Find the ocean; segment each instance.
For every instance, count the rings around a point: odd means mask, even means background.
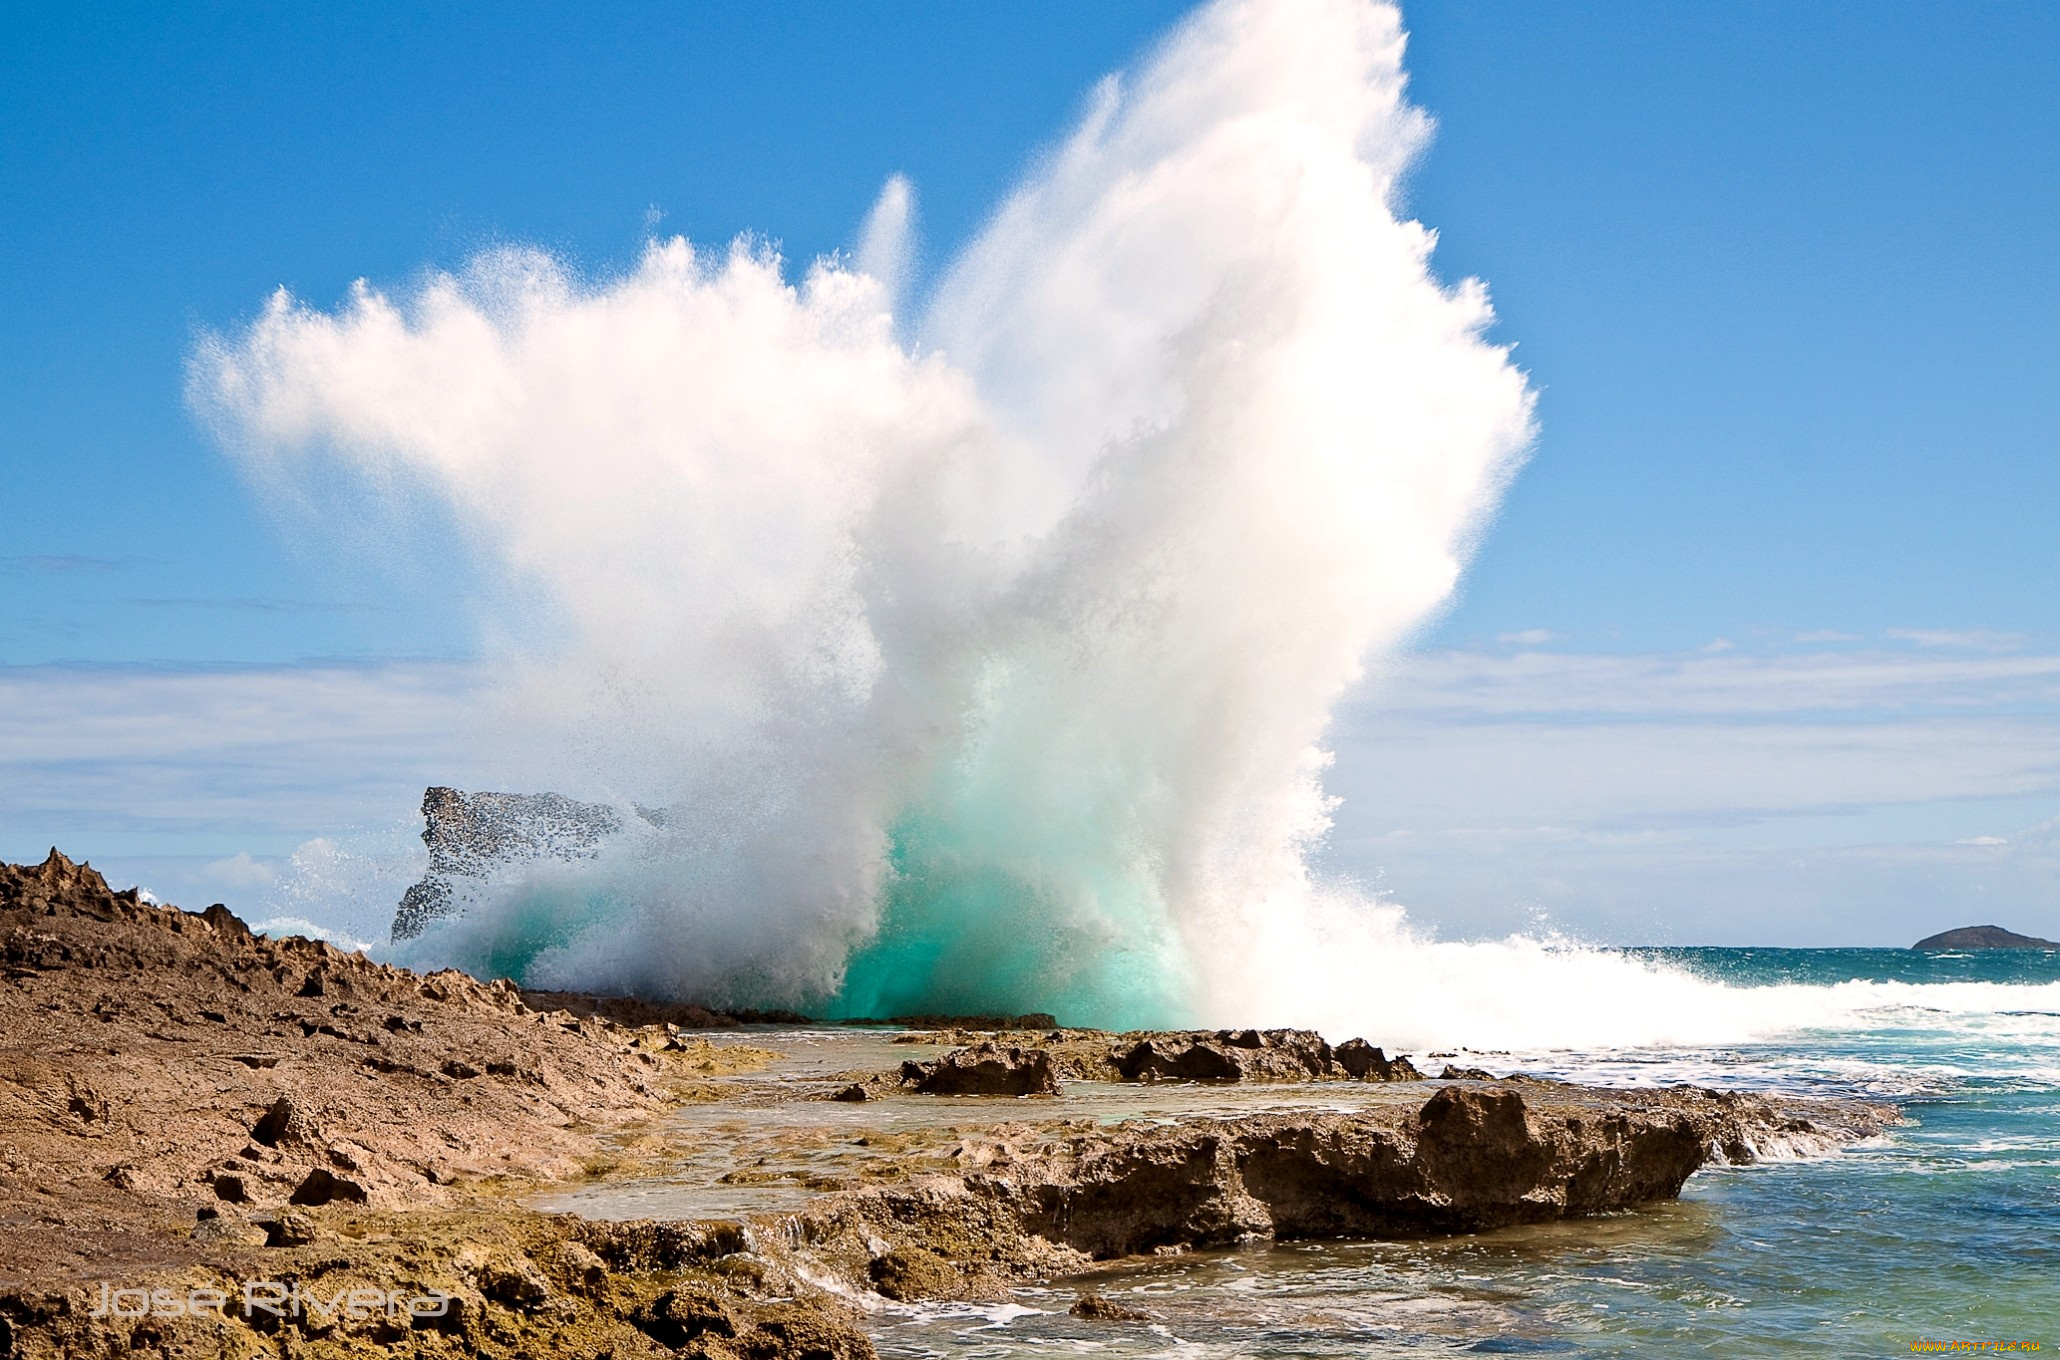
[[[1826,989],[1836,1021],[1737,1044],[1595,1050],[1547,1049],[1460,1054],[1459,1062],[1615,1085],[1691,1082],[1723,1088],[1853,1096],[1896,1103],[1908,1122],[1879,1139],[1824,1156],[1704,1170],[1691,1178],[1680,1201],[1622,1215],[1434,1241],[1280,1243],[1174,1257],[1021,1294],[1013,1305],[884,1310],[874,1321],[881,1355],[979,1360],[1074,1354],[1119,1357],[1330,1357],[1474,1353],[1603,1356],[1836,1356],[1906,1354],[1927,1343],[2016,1343],[2060,1350],[2060,951],[1787,950],[1703,948],[1629,951],[1733,988],[1794,998],[1796,988]],[[1080,1287],[1089,1287],[1152,1315],[1151,1323],[1089,1322],[1066,1313]]]

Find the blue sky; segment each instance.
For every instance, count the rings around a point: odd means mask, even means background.
[[[1890,943],[1969,915],[2060,935],[2052,820],[2060,815],[2059,538],[2059,182],[2050,141],[2060,122],[2060,13],[2045,4],[1704,7],[1473,2],[1408,7],[1414,96],[1440,123],[1409,208],[1441,232],[1441,272],[1483,277],[1540,395],[1541,438],[1451,611],[1340,726],[1338,866],[1378,878],[1434,925],[1489,934],[1539,919],[1600,938]],[[350,552],[353,526],[313,525],[267,507],[195,424],[181,400],[182,366],[199,330],[247,319],[276,286],[329,306],[359,277],[395,283],[498,242],[538,243],[600,273],[632,261],[652,229],[713,241],[757,230],[799,261],[848,244],[887,174],[916,183],[927,259],[946,259],[1084,97],[1182,11],[1183,6],[797,6],[443,7],[10,6],[0,34],[0,471],[10,507],[0,544],[0,853],[19,859],[56,841],[177,895],[271,892],[280,859],[313,837],[405,823],[418,787],[462,760],[434,740],[477,639],[435,556]]]

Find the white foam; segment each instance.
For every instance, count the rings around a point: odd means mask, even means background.
[[[276,939],[293,936],[324,941],[347,953],[366,951],[372,947],[371,942],[354,938],[343,931],[316,921],[294,916],[279,916],[253,923],[250,928],[254,933]]]

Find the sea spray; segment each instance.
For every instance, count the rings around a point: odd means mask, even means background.
[[[1425,142],[1428,120],[1405,101],[1399,14],[1353,0],[1223,0],[1194,14],[1133,74],[1104,82],[1084,116],[941,277],[921,314],[895,313],[909,259],[910,186],[890,181],[858,258],[816,261],[795,280],[768,246],[655,241],[627,274],[588,280],[534,250],[498,250],[400,295],[362,285],[332,314],[279,294],[247,328],[206,339],[191,364],[192,400],[264,482],[301,489],[338,466],[392,498],[443,504],[478,553],[484,618],[545,603],[552,641],[499,650],[493,740],[552,788],[666,809],[580,865],[536,865],[415,944],[416,955],[567,985],[849,1012],[1055,1009],[1077,1023],[1287,1020],[1365,1009],[1369,954],[1410,947],[1381,906],[1313,882],[1307,858],[1329,827],[1324,736],[1336,702],[1442,603],[1531,435],[1531,394],[1505,351],[1483,338],[1493,316],[1479,284],[1442,285],[1429,270],[1433,234],[1397,213],[1396,182]]]

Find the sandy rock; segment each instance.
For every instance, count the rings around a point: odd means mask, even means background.
[[[694,1077],[709,1054],[639,1051],[639,1033],[599,1016],[575,1017],[571,1029],[526,1009],[512,983],[483,983],[452,970],[420,976],[309,939],[256,937],[225,906],[194,914],[142,901],[135,889],[114,893],[96,871],[53,851],[40,865],[0,865],[0,1135],[8,1172],[0,1181],[0,1278],[27,1279],[91,1270],[113,1240],[150,1240],[165,1215],[192,1224],[200,1208],[247,1205],[259,1211],[341,1204],[410,1209],[446,1202],[470,1181],[575,1174],[609,1130],[663,1108],[669,1083]],[[62,1222],[41,1209],[33,1186],[64,1199]],[[725,1049],[718,1057],[743,1063],[754,1055]]]
[[[321,1233],[313,1218],[303,1212],[289,1212],[272,1219],[259,1221],[257,1225],[266,1233],[264,1245],[275,1248],[288,1248],[304,1246],[316,1241]]]
[[[224,1248],[257,1248],[267,1245],[269,1234],[265,1226],[227,1214],[219,1214],[198,1221],[190,1234],[191,1241],[202,1246]]]
[[[309,1146],[319,1143],[322,1137],[304,1107],[288,1095],[282,1095],[269,1106],[264,1114],[251,1128],[250,1135],[256,1143],[269,1147],[278,1147],[283,1144]]]
[[[304,1177],[288,1199],[291,1204],[316,1207],[336,1202],[364,1204],[371,1198],[368,1189],[362,1182],[318,1166]]]
[[[519,1309],[532,1310],[540,1306],[553,1295],[550,1283],[536,1264],[522,1256],[511,1259],[492,1259],[479,1266],[476,1271],[478,1287],[486,1298]]]
[[[569,1287],[582,1291],[591,1291],[604,1286],[608,1273],[607,1265],[599,1255],[583,1244],[575,1241],[565,1241],[556,1245],[547,1255],[546,1260],[558,1277],[566,1281]]]

